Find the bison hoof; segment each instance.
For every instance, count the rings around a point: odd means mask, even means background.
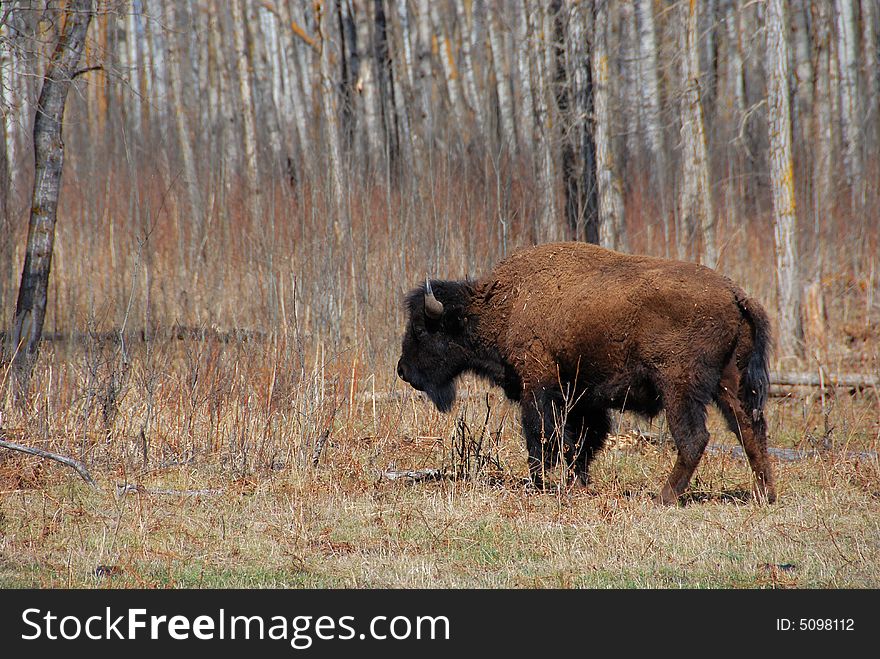
[[[658,506],[676,506],[679,502],[679,497],[670,489],[664,487],[660,494],[653,498],[653,502]]]

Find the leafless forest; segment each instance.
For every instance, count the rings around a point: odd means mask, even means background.
[[[657,0],[580,2],[563,0],[109,0],[58,2],[0,1],[0,325],[6,358],[0,361],[0,429],[8,439],[39,445],[112,469],[143,469],[216,455],[239,474],[289,464],[317,464],[326,446],[350,440],[369,443],[373,462],[386,464],[403,426],[416,438],[437,433],[438,416],[415,401],[394,377],[405,291],[426,277],[477,276],[518,246],[559,239],[587,240],[620,250],[700,261],[737,280],[771,312],[777,336],[773,370],[830,376],[845,373],[876,378],[880,362],[880,8],[875,0]],[[16,403],[8,385],[14,316],[34,203],[34,123],[49,58],[77,8],[93,12],[63,113],[64,158],[41,348],[23,405]],[[832,439],[825,395],[775,419],[774,436],[799,447],[814,419]],[[876,444],[877,393],[863,393],[868,412],[849,412],[836,437],[857,426]],[[346,469],[368,469],[349,454]]]
[[[47,331],[72,332],[92,324],[148,334],[171,325],[272,332],[296,323],[335,347],[364,350],[371,366],[379,369],[397,319],[400,291],[425,275],[477,274],[516,245],[559,238],[588,239],[621,249],[699,260],[741,279],[770,306],[803,315],[815,325],[822,313],[868,324],[876,307],[878,99],[878,10],[875,2],[736,2],[604,2],[252,1],[134,2],[99,1],[65,115],[67,151]],[[2,3],[3,162],[0,306],[8,318],[17,288],[32,190],[32,124],[43,71],[62,24],[61,3],[23,2]],[[804,355],[796,322],[781,339],[786,353]],[[860,289],[850,309],[836,309],[840,289]]]

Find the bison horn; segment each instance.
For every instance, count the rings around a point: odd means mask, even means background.
[[[431,287],[430,280],[426,279],[426,284],[424,302],[426,315],[430,318],[437,319],[441,317],[443,312],[443,305],[435,296]]]

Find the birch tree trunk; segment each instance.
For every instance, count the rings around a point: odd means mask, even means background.
[[[239,88],[239,97],[242,109],[243,151],[246,182],[246,203],[253,221],[257,221],[262,215],[259,193],[257,154],[256,122],[250,75],[250,60],[246,46],[244,13],[242,5],[243,0],[231,0],[232,24]]]
[[[880,18],[880,8],[875,0],[864,0],[861,5],[862,9],[862,24],[864,63],[864,69],[866,76],[866,98],[867,106],[864,112],[869,124],[866,126],[868,147],[876,150],[880,139],[880,34],[877,22]]]
[[[398,130],[396,94],[394,75],[394,68],[389,49],[389,42],[387,30],[387,22],[383,0],[374,0],[374,55],[376,63],[378,101],[381,112],[382,126],[385,150],[385,163],[387,168],[389,181],[398,175],[401,167],[402,152],[401,148],[402,137]]]
[[[554,33],[551,13],[553,4],[551,0],[551,7],[542,2],[540,16],[542,37],[537,40],[536,56],[534,60],[537,86],[534,91],[537,159],[537,180],[539,203],[537,215],[536,238],[538,242],[554,241],[560,238],[561,228],[556,209],[556,189],[557,177],[554,147],[555,139],[555,120],[554,107],[556,100],[554,89],[555,77],[553,71],[556,62],[555,57]],[[512,125],[506,132],[510,139],[515,139],[515,129]],[[507,113],[509,121],[513,122],[513,112],[511,107]],[[497,46],[493,44],[493,57]],[[507,115],[502,110],[502,120]],[[507,88],[507,78],[503,87]]]
[[[686,16],[685,47],[682,65],[682,83],[683,89],[681,109],[682,119],[682,173],[680,213],[685,229],[684,253],[694,246],[698,226],[702,234],[701,263],[714,269],[717,263],[717,254],[713,206],[709,178],[709,169],[700,81],[699,37],[697,29],[699,15],[697,0],[690,0]]]
[[[62,122],[68,92],[82,54],[89,25],[94,13],[93,0],[73,0],[64,11],[64,26],[46,68],[33,127],[35,175],[25,258],[15,313],[12,321],[8,349],[19,394],[24,396],[37,355],[46,312],[48,285],[53,250],[58,201],[64,156],[64,144],[62,138]]]
[[[332,61],[342,56],[338,51],[334,53],[329,31],[330,20],[329,15],[330,10],[329,3],[318,1],[315,5],[318,16],[318,22],[320,53],[320,69],[322,104],[326,135],[329,171],[327,191],[332,224],[337,240],[343,237],[348,238],[350,234],[350,225],[346,211],[347,207],[343,185],[343,177],[339,131],[337,94],[332,75]]]
[[[653,183],[653,188],[658,199],[662,219],[665,255],[668,256],[671,243],[670,219],[667,204],[667,193],[666,186],[667,178],[663,128],[660,121],[660,87],[658,75],[657,46],[653,4],[653,0],[639,0],[636,6],[638,54],[639,110],[643,127],[644,137],[649,153],[649,169]]]
[[[415,160],[420,163],[426,162],[426,152],[432,136],[433,124],[430,108],[432,77],[432,70],[429,15],[426,0],[418,0],[420,10],[416,16],[415,35],[409,21],[409,12],[406,0],[399,0],[399,16],[401,23],[403,45],[409,85],[406,95],[406,112],[409,118],[409,130],[412,141],[412,149]],[[413,43],[415,48],[415,55],[413,55]]]
[[[464,93],[468,104],[473,114],[476,134],[480,141],[485,140],[485,121],[484,110],[477,84],[477,76],[473,54],[472,43],[474,28],[473,22],[464,2],[455,2],[454,4],[457,14],[458,21],[461,32],[461,59],[463,71]],[[472,3],[472,11],[477,7],[477,3]]]
[[[739,121],[745,111],[746,103],[745,74],[742,54],[743,50],[741,24],[742,26],[740,0],[727,0],[725,11],[725,22],[728,46],[727,77],[729,87],[727,95],[730,110],[729,118]]]
[[[793,131],[803,139],[809,135],[809,123],[808,119],[812,113],[813,70],[810,45],[811,37],[808,25],[807,16],[806,0],[792,0],[790,7],[791,14],[792,50],[794,81],[792,88],[795,94],[793,116],[795,123]]]
[[[385,148],[384,140],[385,132],[383,128],[373,62],[383,65],[376,55],[375,45],[371,35],[371,26],[374,21],[368,0],[353,0],[352,9],[357,31],[357,41],[362,52],[358,62],[357,80],[355,86],[359,94],[359,100],[356,106],[363,116],[364,136],[363,142],[366,146],[362,159],[366,172],[385,170],[384,162]]]
[[[169,2],[165,4],[165,19],[169,27],[168,42],[169,73],[172,95],[171,110],[174,117],[183,165],[191,217],[193,224],[191,228],[193,239],[190,244],[198,244],[201,238],[202,222],[204,211],[196,169],[194,151],[191,139],[192,132],[188,123],[183,85],[181,78],[180,39],[175,8],[177,3]]]
[[[405,0],[398,0],[398,16],[400,23],[400,43],[396,46],[397,50],[391,55],[391,61],[394,68],[394,74],[392,78],[392,98],[394,105],[396,119],[395,124],[399,134],[399,142],[401,153],[399,172],[408,171],[418,174],[413,167],[417,148],[410,108],[413,96],[413,86],[414,76],[408,13]]]
[[[500,134],[502,146],[506,148],[511,152],[516,152],[517,144],[511,84],[511,71],[507,58],[496,8],[489,7],[487,19],[490,46],[494,70],[500,117]]]
[[[436,35],[439,47],[439,58],[444,75],[445,85],[451,112],[452,131],[462,133],[466,143],[470,141],[465,129],[467,125],[460,84],[460,76],[456,65],[448,28],[443,16],[439,12],[439,2],[429,2],[433,30]]]
[[[813,203],[815,215],[814,232],[817,237],[820,231],[820,218],[825,217],[829,211],[833,192],[832,185],[835,158],[833,157],[835,140],[834,125],[832,118],[832,87],[830,77],[833,65],[831,55],[831,9],[826,1],[821,0],[812,4],[812,21],[814,28],[814,76],[812,138],[816,150],[813,158],[812,185],[814,197]]]
[[[264,8],[249,4],[245,13],[246,25],[250,35],[251,55],[250,60],[253,65],[253,76],[255,95],[255,112],[264,128],[271,155],[270,171],[277,175],[287,170],[287,153],[283,142],[278,112],[272,89],[272,70],[270,66],[267,36],[264,32],[263,14],[267,13]]]
[[[520,102],[518,106],[518,116],[519,142],[522,152],[533,158],[534,151],[535,107],[532,86],[532,77],[531,54],[533,49],[534,37],[529,14],[531,3],[527,0],[522,0],[517,12],[516,34],[519,47],[517,53],[518,78],[520,82]]]
[[[658,172],[663,172],[663,135],[660,123],[660,92],[658,75],[656,34],[654,23],[653,0],[639,0],[637,7],[639,68],[640,91],[639,98],[646,140],[654,170]]]
[[[852,187],[853,200],[856,208],[861,207],[864,198],[860,126],[861,116],[858,83],[858,59],[857,54],[858,42],[855,26],[854,5],[856,0],[835,0],[835,5],[837,20],[837,54],[840,84],[841,114],[843,133],[844,151],[843,156],[848,184]]]
[[[787,27],[784,0],[769,0],[767,7],[768,119],[769,127],[771,180],[774,214],[777,274],[779,347],[784,356],[799,356],[803,354],[803,326],[800,307],[800,282],[798,270],[797,227],[792,153],[789,88],[789,59]]]
[[[293,16],[288,2],[283,0],[277,3],[283,33],[287,37],[284,41],[284,49],[289,71],[291,84],[286,95],[292,107],[293,124],[296,132],[296,147],[293,151],[296,162],[292,169],[301,173],[306,167],[307,154],[311,151],[310,121],[307,110],[311,105],[311,87],[308,75],[308,67],[304,64],[309,57],[301,52],[306,49],[311,50],[312,44],[305,43],[297,34],[294,25],[299,26],[300,15]]]
[[[608,0],[597,0],[594,5],[592,60],[593,97],[595,109],[594,129],[599,205],[599,240],[601,245],[618,250],[626,251],[628,242],[625,230],[623,197],[620,182],[616,171],[611,141],[610,86],[607,44],[608,16]]]

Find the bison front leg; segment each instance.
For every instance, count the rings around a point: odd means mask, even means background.
[[[667,420],[669,428],[675,442],[678,454],[674,467],[655,502],[665,505],[675,505],[687,487],[708,443],[709,435],[706,425],[706,404],[691,400],[680,400],[667,406]]]
[[[552,397],[545,389],[525,394],[522,399],[522,423],[528,456],[528,464],[529,472],[532,483],[537,490],[544,490],[544,477],[546,473],[552,466],[558,453],[559,436]]]

